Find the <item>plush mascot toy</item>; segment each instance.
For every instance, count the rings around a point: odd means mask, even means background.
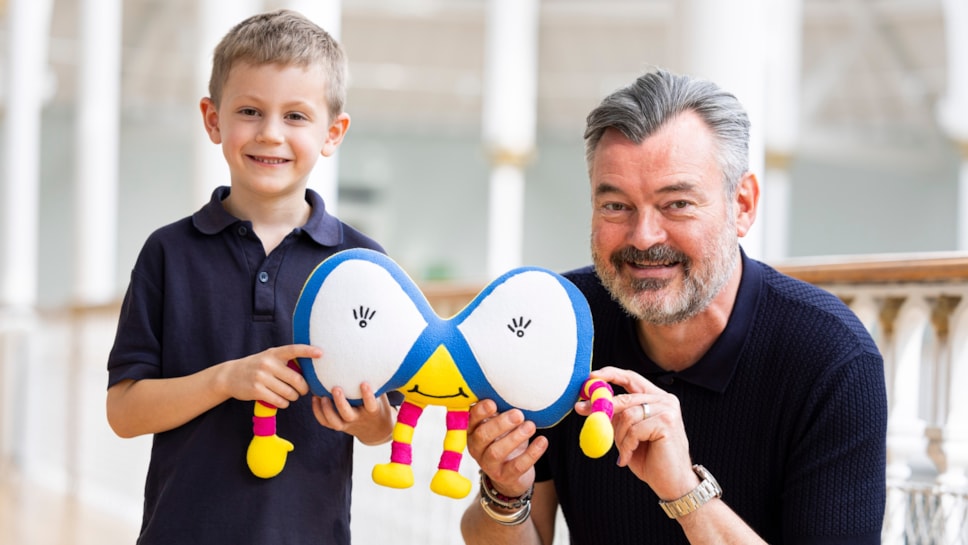
[[[299,360],[299,366],[314,395],[331,396],[332,389],[340,385],[353,405],[362,404],[361,382],[373,385],[377,396],[395,389],[404,395],[393,433],[390,463],[376,465],[371,476],[377,484],[397,488],[412,487],[411,443],[416,423],[427,405],[445,406],[447,430],[438,468],[430,486],[435,493],[454,498],[466,497],[472,483],[458,472],[467,437],[468,410],[479,399],[493,399],[501,411],[516,407],[539,427],[550,427],[560,421],[580,398],[592,401],[594,412],[584,423],[579,443],[586,455],[598,458],[612,447],[612,390],[606,382],[589,379],[593,331],[589,308],[579,289],[557,273],[534,267],[516,268],[493,281],[460,312],[447,320],[438,316],[411,278],[390,258],[372,250],[354,249],[336,253],[317,267],[304,285],[294,313],[294,342],[322,347],[322,358]],[[254,474],[267,478],[279,473],[293,445],[275,435],[275,407],[256,403],[254,437],[248,451],[248,463]]]

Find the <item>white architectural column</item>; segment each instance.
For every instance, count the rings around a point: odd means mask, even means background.
[[[888,476],[905,480],[911,473],[910,462],[916,458],[924,459],[926,452],[925,423],[920,413],[921,401],[921,358],[924,348],[925,332],[930,328],[932,309],[923,297],[912,295],[901,304],[896,318],[890,326],[893,330],[892,340],[887,354],[888,382],[889,419],[888,440]]]
[[[793,158],[793,151],[775,149],[767,146],[764,164],[764,175],[760,177],[761,195],[757,223],[765,227],[759,231],[762,244],[762,253],[761,258],[770,261],[780,260],[789,256],[789,244],[793,187],[790,168]]]
[[[676,3],[678,31],[677,51],[679,60],[676,70],[710,80],[736,96],[744,106],[752,123],[750,147],[750,168],[761,181],[761,206],[766,198],[767,187],[763,187],[765,127],[764,123],[766,80],[765,16],[767,0],[682,0]],[[751,257],[763,258],[763,230],[768,229],[761,214],[751,230],[741,242],[745,250]]]
[[[117,204],[118,200],[121,86],[121,0],[82,0],[79,5],[79,58],[76,75],[77,79],[75,141],[73,259],[73,302],[79,306],[103,304],[112,301],[117,296],[116,271]],[[50,392],[64,399],[64,465],[67,490],[75,494],[79,487],[81,468],[80,456],[84,409],[79,385],[82,381],[84,335],[81,320],[71,324],[72,331],[70,356],[64,359],[66,387],[59,392]]]
[[[197,42],[199,50],[195,68],[195,84],[198,94],[198,99],[208,95],[208,84],[210,79],[214,49],[223,36],[233,27],[246,18],[262,11],[263,3],[259,0],[201,0],[197,5]],[[213,144],[204,130],[200,109],[198,115],[196,128],[193,133],[195,141],[195,158],[194,207],[199,207],[208,201],[215,187],[230,184],[229,170],[221,152],[221,147]]]
[[[11,0],[7,3],[6,22],[6,51],[4,55],[4,157],[3,174],[0,178],[0,471],[5,471],[8,464],[20,465],[22,461],[24,426],[22,408],[26,399],[26,370],[35,353],[32,339],[37,327],[35,308],[38,295],[39,204],[42,108],[45,98],[49,95],[47,61],[52,2],[48,0]]]
[[[862,293],[853,297],[849,306],[871,335],[876,338],[878,333],[877,328],[880,308],[877,301],[869,294]]]
[[[947,388],[945,410],[940,419],[941,428],[938,449],[942,458],[937,482],[945,493],[941,498],[941,507],[944,523],[944,537],[941,543],[958,543],[963,536],[963,530],[966,526],[965,500],[957,494],[968,490],[968,396],[964,396],[964,389],[968,384],[968,300],[962,297],[948,305],[942,313],[936,313],[936,320],[943,328],[943,335],[947,342],[948,353],[944,362],[947,367],[947,380],[939,380],[938,388]]]
[[[949,359],[950,367],[948,384],[949,388],[947,411],[943,418],[944,434],[943,449],[947,457],[946,474],[941,477],[942,483],[968,485],[968,421],[968,395],[965,395],[965,388],[968,388],[968,300],[963,298],[950,317],[948,334],[950,355]]]
[[[0,308],[29,309],[36,303],[37,295],[39,227],[40,146],[41,115],[44,98],[47,94],[47,59],[52,0],[9,0],[7,15],[7,38],[5,62],[4,158],[0,208]]]
[[[535,146],[539,4],[537,0],[489,0],[487,9],[483,101],[483,141],[491,160],[490,188],[488,222],[487,273],[491,279],[521,264],[523,243],[523,216],[525,192],[524,168],[533,152]]]
[[[119,175],[121,40],[121,0],[83,0],[80,4],[80,58],[77,72],[78,84],[76,137],[74,260],[75,266],[74,292],[75,304],[98,304],[107,302],[116,297],[116,261],[117,211]]]
[[[964,139],[956,142],[960,155],[960,163],[958,171],[957,198],[957,245],[956,249],[962,251],[968,251],[968,136]],[[967,96],[964,100],[968,100]]]
[[[945,95],[939,103],[938,116],[939,122],[953,140],[959,145],[961,156],[961,166],[959,171],[957,219],[957,250],[968,250],[968,4],[963,0],[943,0],[947,67],[947,87]]]
[[[325,30],[335,39],[339,42],[341,35],[342,0],[286,0],[285,4],[287,8],[300,12]],[[331,157],[321,157],[312,171],[308,186],[316,191],[323,197],[327,211],[332,214],[337,214],[338,204],[338,164],[339,150]]]
[[[888,393],[887,463],[886,474],[889,485],[906,482],[912,475],[912,465],[927,455],[926,425],[919,413],[921,386],[921,373],[920,360],[924,345],[925,333],[930,325],[931,308],[921,296],[911,295],[902,301],[887,299],[881,313],[882,327],[888,333],[886,346],[881,347],[884,354]],[[888,516],[885,522],[882,538],[885,543],[899,543],[904,532],[907,515],[906,493],[895,486],[889,486],[887,501]]]
[[[789,256],[790,215],[792,186],[790,168],[798,140],[800,127],[800,103],[802,20],[802,0],[773,0],[767,3],[766,32],[766,45],[767,57],[765,111],[763,121],[765,132],[765,149],[764,174],[761,179],[762,193],[759,215],[759,220],[765,228],[761,230],[763,247],[763,259],[776,260]]]

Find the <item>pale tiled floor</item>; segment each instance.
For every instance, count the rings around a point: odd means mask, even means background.
[[[84,506],[69,496],[28,484],[16,473],[5,471],[0,474],[0,545],[133,545],[138,531],[128,521],[119,521],[90,507]]]

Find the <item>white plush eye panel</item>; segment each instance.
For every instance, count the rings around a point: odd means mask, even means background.
[[[580,291],[565,278],[544,269],[529,267],[516,268],[492,282],[462,311],[446,321],[435,314],[417,286],[401,268],[387,256],[370,250],[354,249],[335,254],[318,266],[307,281],[294,312],[294,342],[319,346],[325,355],[316,360],[299,362],[314,395],[329,395],[334,387],[341,386],[352,403],[361,402],[360,382],[368,382],[379,394],[402,387],[417,374],[439,346],[445,348],[461,376],[477,399],[493,399],[501,411],[517,407],[540,428],[553,425],[568,413],[579,396],[580,386],[590,373],[593,327],[588,305]]]
[[[547,408],[560,398],[567,388],[572,376],[578,348],[577,322],[571,299],[563,286],[554,276],[539,270],[526,270],[506,278],[483,297],[458,327],[463,334],[476,358],[487,381],[510,406],[535,411]]]
[[[323,357],[300,364],[311,363],[313,373],[304,372],[314,393],[328,396],[335,386],[342,386],[349,399],[361,399],[359,385],[365,381],[375,388],[387,384],[400,367],[427,323],[418,307],[420,301],[428,312],[429,307],[418,291],[420,298],[415,301],[412,282],[402,282],[385,267],[371,260],[345,259],[325,263],[314,272],[303,291],[294,319],[295,342],[310,344],[323,348]]]

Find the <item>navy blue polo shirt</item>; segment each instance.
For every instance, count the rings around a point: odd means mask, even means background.
[[[305,194],[313,210],[307,223],[290,234],[267,256],[250,223],[231,216],[221,204],[231,189],[222,186],[213,192],[211,201],[193,215],[159,229],[150,235],[136,261],[122,306],[115,343],[108,360],[109,387],[125,379],[173,378],[192,374],[216,364],[292,343],[292,313],[304,283],[317,264],[337,251],[361,246],[383,252],[381,245],[326,212],[321,196],[309,189]],[[228,400],[182,426],[154,436],[145,489],[144,517],[139,544],[261,544],[350,543],[350,507],[353,437],[321,427],[312,413],[310,396],[305,396],[277,414],[277,434],[296,444],[281,474],[268,480],[252,476],[246,464],[246,449],[252,437],[253,401]]]
[[[595,327],[593,367],[615,366],[637,372],[678,398],[693,462],[703,464],[723,486],[723,500],[767,542],[777,544],[850,545],[879,543],[884,513],[887,406],[883,361],[872,338],[850,309],[830,293],[790,277],[744,255],[742,277],[728,325],[697,363],[681,372],[666,372],[647,356],[639,344],[635,321],[609,295],[591,266],[564,274],[587,296]],[[537,481],[553,480],[572,543],[688,544],[678,523],[668,518],[658,505],[659,497],[627,468],[617,467],[617,449],[598,459],[589,459],[577,448],[583,418],[572,412],[558,425],[540,432],[549,438],[549,448],[536,465]]]

